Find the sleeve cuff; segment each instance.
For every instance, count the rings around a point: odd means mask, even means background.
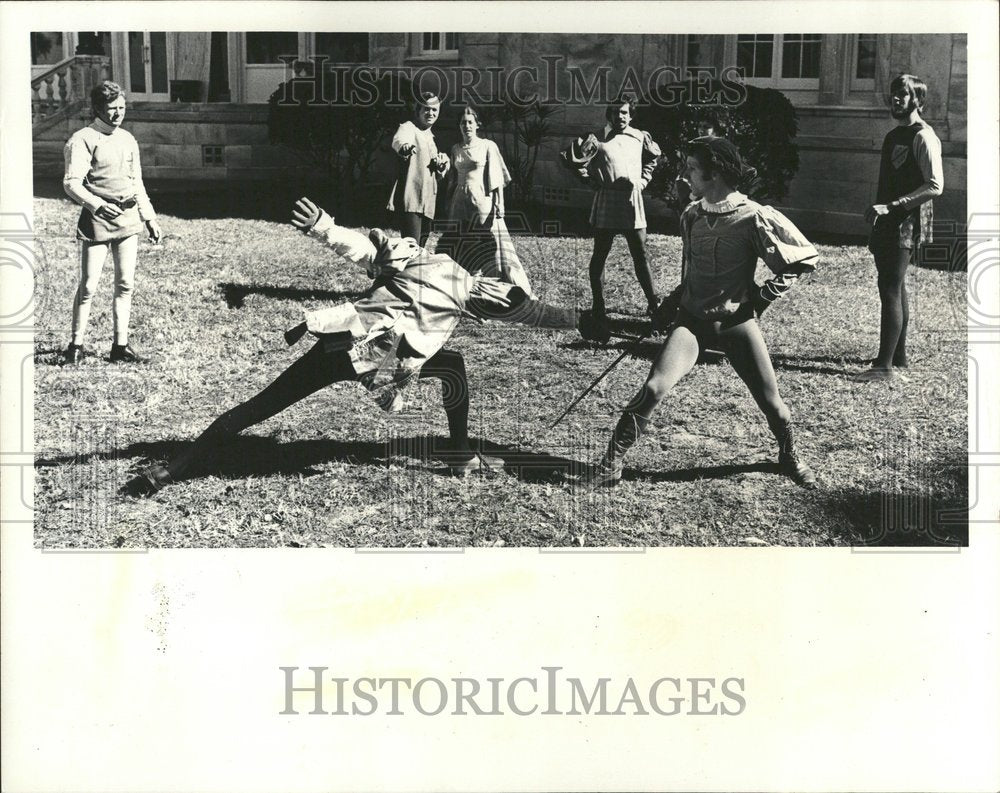
[[[310,229],[305,230],[307,235],[317,237],[323,236],[334,227],[335,223],[333,218],[324,210],[320,209],[320,216]]]

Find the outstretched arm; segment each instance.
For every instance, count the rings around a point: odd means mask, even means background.
[[[376,246],[361,233],[338,226],[329,215],[307,198],[303,197],[297,201],[292,213],[291,224],[306,234],[323,242],[352,263],[363,265],[370,270],[377,254]]]
[[[414,133],[414,128],[412,124],[402,123],[398,128],[391,142],[391,147],[401,159],[409,159],[416,149],[416,141]]]

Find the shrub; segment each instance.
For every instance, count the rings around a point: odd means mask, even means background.
[[[758,170],[757,178],[747,189],[750,196],[759,201],[783,199],[799,164],[797,145],[794,141],[798,128],[795,109],[785,95],[774,89],[746,86],[746,98],[742,103],[732,105],[685,103],[669,105],[640,100],[635,112],[635,126],[649,132],[662,149],[664,156],[649,188],[653,194],[670,201],[676,198],[675,181],[683,164],[681,149],[684,142],[698,136],[700,125],[708,121],[716,124],[715,134],[727,138],[738,146],[745,161]],[[694,95],[689,84],[661,88],[661,95]],[[722,96],[721,86],[715,85],[708,95]]]
[[[410,116],[404,104],[390,102],[392,97],[408,97],[411,88],[405,78],[387,75],[377,82],[373,95],[374,101],[367,103],[330,102],[328,97],[314,97],[314,86],[293,79],[279,87],[269,98],[268,125],[270,143],[286,146],[302,155],[307,161],[324,168],[331,182],[334,197],[355,193],[358,187],[367,184],[377,154],[400,123]],[[296,65],[300,73],[307,72],[313,64],[308,63]]]

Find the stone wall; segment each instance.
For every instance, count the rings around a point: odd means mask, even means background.
[[[889,78],[902,70],[919,74],[931,86],[925,115],[943,142],[946,191],[935,203],[935,218],[963,223],[966,217],[967,62],[965,34],[905,35],[880,36],[875,90],[853,89],[848,68],[850,36],[828,36],[825,40],[819,89],[786,91],[799,115],[800,168],[780,206],[807,230],[861,236],[868,230],[861,214],[874,197],[881,140],[892,125],[884,104]],[[137,103],[131,104],[125,125],[140,142],[145,178],[179,180],[261,180],[307,176],[315,170],[289,150],[268,144],[265,105]],[[539,70],[538,82],[523,74],[516,86],[524,93],[552,94],[543,56],[561,56],[555,85],[557,96],[565,100],[570,94],[566,67],[578,67],[590,77],[598,67],[608,67],[609,86],[618,87],[630,69],[644,82],[659,67],[685,63],[686,35],[586,35],[499,33],[462,34],[458,60],[431,61],[413,56],[409,33],[371,34],[370,63],[380,66],[461,66],[479,69],[533,66]],[[549,120],[554,137],[542,147],[536,169],[536,197],[543,202],[585,209],[592,194],[557,163],[557,152],[571,137],[603,127],[603,107],[596,100],[585,103],[562,103]],[[39,175],[57,176],[62,173],[62,144],[73,131],[90,122],[89,110],[41,131],[34,143],[34,165]],[[697,39],[699,63],[720,67],[732,61],[733,38],[707,34]],[[375,167],[373,181],[386,184],[392,179],[393,159],[387,150]],[[203,165],[203,145],[223,146],[224,165]],[[443,149],[458,133],[441,125],[435,130]],[[489,96],[489,82],[483,80],[479,92]],[[650,211],[654,216],[663,209],[654,203]]]

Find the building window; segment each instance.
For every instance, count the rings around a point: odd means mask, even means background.
[[[781,78],[819,78],[820,48],[821,39],[819,34],[787,34],[783,36]]]
[[[822,38],[821,34],[741,34],[736,37],[736,65],[743,70],[745,77],[750,84],[771,85],[786,88],[814,89],[818,87]]]
[[[773,35],[742,34],[737,37],[737,66],[743,70],[746,78],[769,78],[773,75],[772,68],[775,49]]]
[[[419,35],[419,55],[428,56],[442,56],[457,55],[458,49],[458,33],[436,32],[430,33],[426,32]]]
[[[552,203],[567,204],[570,200],[570,192],[568,188],[554,187],[545,186],[543,189],[543,200],[547,203]]]
[[[367,63],[369,59],[369,38],[367,33],[327,33],[315,33],[314,48],[314,54],[327,56],[329,63],[346,64]]]
[[[224,147],[221,145],[202,145],[202,158],[203,166],[224,166]]]
[[[247,32],[246,37],[246,64],[261,64],[280,65],[279,56],[285,56],[298,57],[299,48],[298,43],[298,34],[294,32]]]
[[[692,35],[686,35],[686,65],[689,67],[695,67],[704,65],[701,61],[701,43],[700,36]]]
[[[30,39],[31,61],[32,65],[49,65],[58,63],[67,57],[64,49],[63,36],[62,32],[30,32]]]
[[[875,34],[858,34],[856,41],[856,53],[855,78],[861,80],[874,80],[876,68],[876,56],[877,38]]]

